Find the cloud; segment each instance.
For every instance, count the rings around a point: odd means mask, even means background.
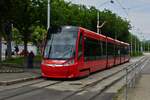
[[[140,12],[133,12],[130,14],[131,18],[130,16],[131,20],[131,24],[135,26],[135,27],[140,29],[146,38],[146,39],[150,39],[150,22],[149,17],[150,19],[150,13]]]

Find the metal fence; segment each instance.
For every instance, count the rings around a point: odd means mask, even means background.
[[[141,60],[134,64],[130,66],[125,68],[125,78],[124,76],[125,82],[125,87],[124,91],[125,89],[124,94],[124,100],[128,100],[129,90],[130,89],[136,88],[135,87],[135,86],[139,79],[141,75],[141,72],[145,65],[147,61],[147,58],[143,57],[145,58],[142,58]]]

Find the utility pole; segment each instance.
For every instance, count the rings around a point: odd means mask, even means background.
[[[99,29],[100,31],[99,26],[99,11],[97,11],[97,32],[99,35]]]
[[[140,50],[141,44],[139,39],[139,41],[139,53],[140,55]]]
[[[137,46],[138,44],[138,55],[140,51],[140,45],[139,40]]]
[[[143,44],[144,49],[144,53],[146,51],[145,46],[145,40]]]
[[[136,53],[136,37],[135,39],[135,55]]]
[[[100,18],[99,20],[100,14],[99,16],[99,11],[97,11],[97,32],[99,35],[100,31],[100,27],[101,29],[105,24],[107,22],[103,21],[105,22],[100,26],[100,20],[99,22]],[[108,1],[107,1],[103,3],[99,6],[101,6],[104,5],[108,3]],[[111,0],[109,2],[113,4],[114,2],[115,1]]]
[[[143,44],[141,40],[141,51],[143,54]]]
[[[148,41],[148,52],[150,51],[150,47],[149,46],[150,46]]]
[[[131,45],[131,56],[132,54],[132,50],[133,52],[132,46],[133,48],[132,43],[132,33],[131,35],[131,41],[130,39]]]
[[[50,0],[48,0],[48,4],[47,13],[47,31],[50,27]]]

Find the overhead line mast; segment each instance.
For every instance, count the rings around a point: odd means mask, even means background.
[[[50,27],[50,2],[52,1],[48,0],[48,4],[47,7],[48,5],[47,12],[47,31]]]

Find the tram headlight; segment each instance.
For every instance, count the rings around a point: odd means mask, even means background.
[[[73,65],[74,63],[74,59],[70,60],[64,63],[63,65],[66,66]]]

